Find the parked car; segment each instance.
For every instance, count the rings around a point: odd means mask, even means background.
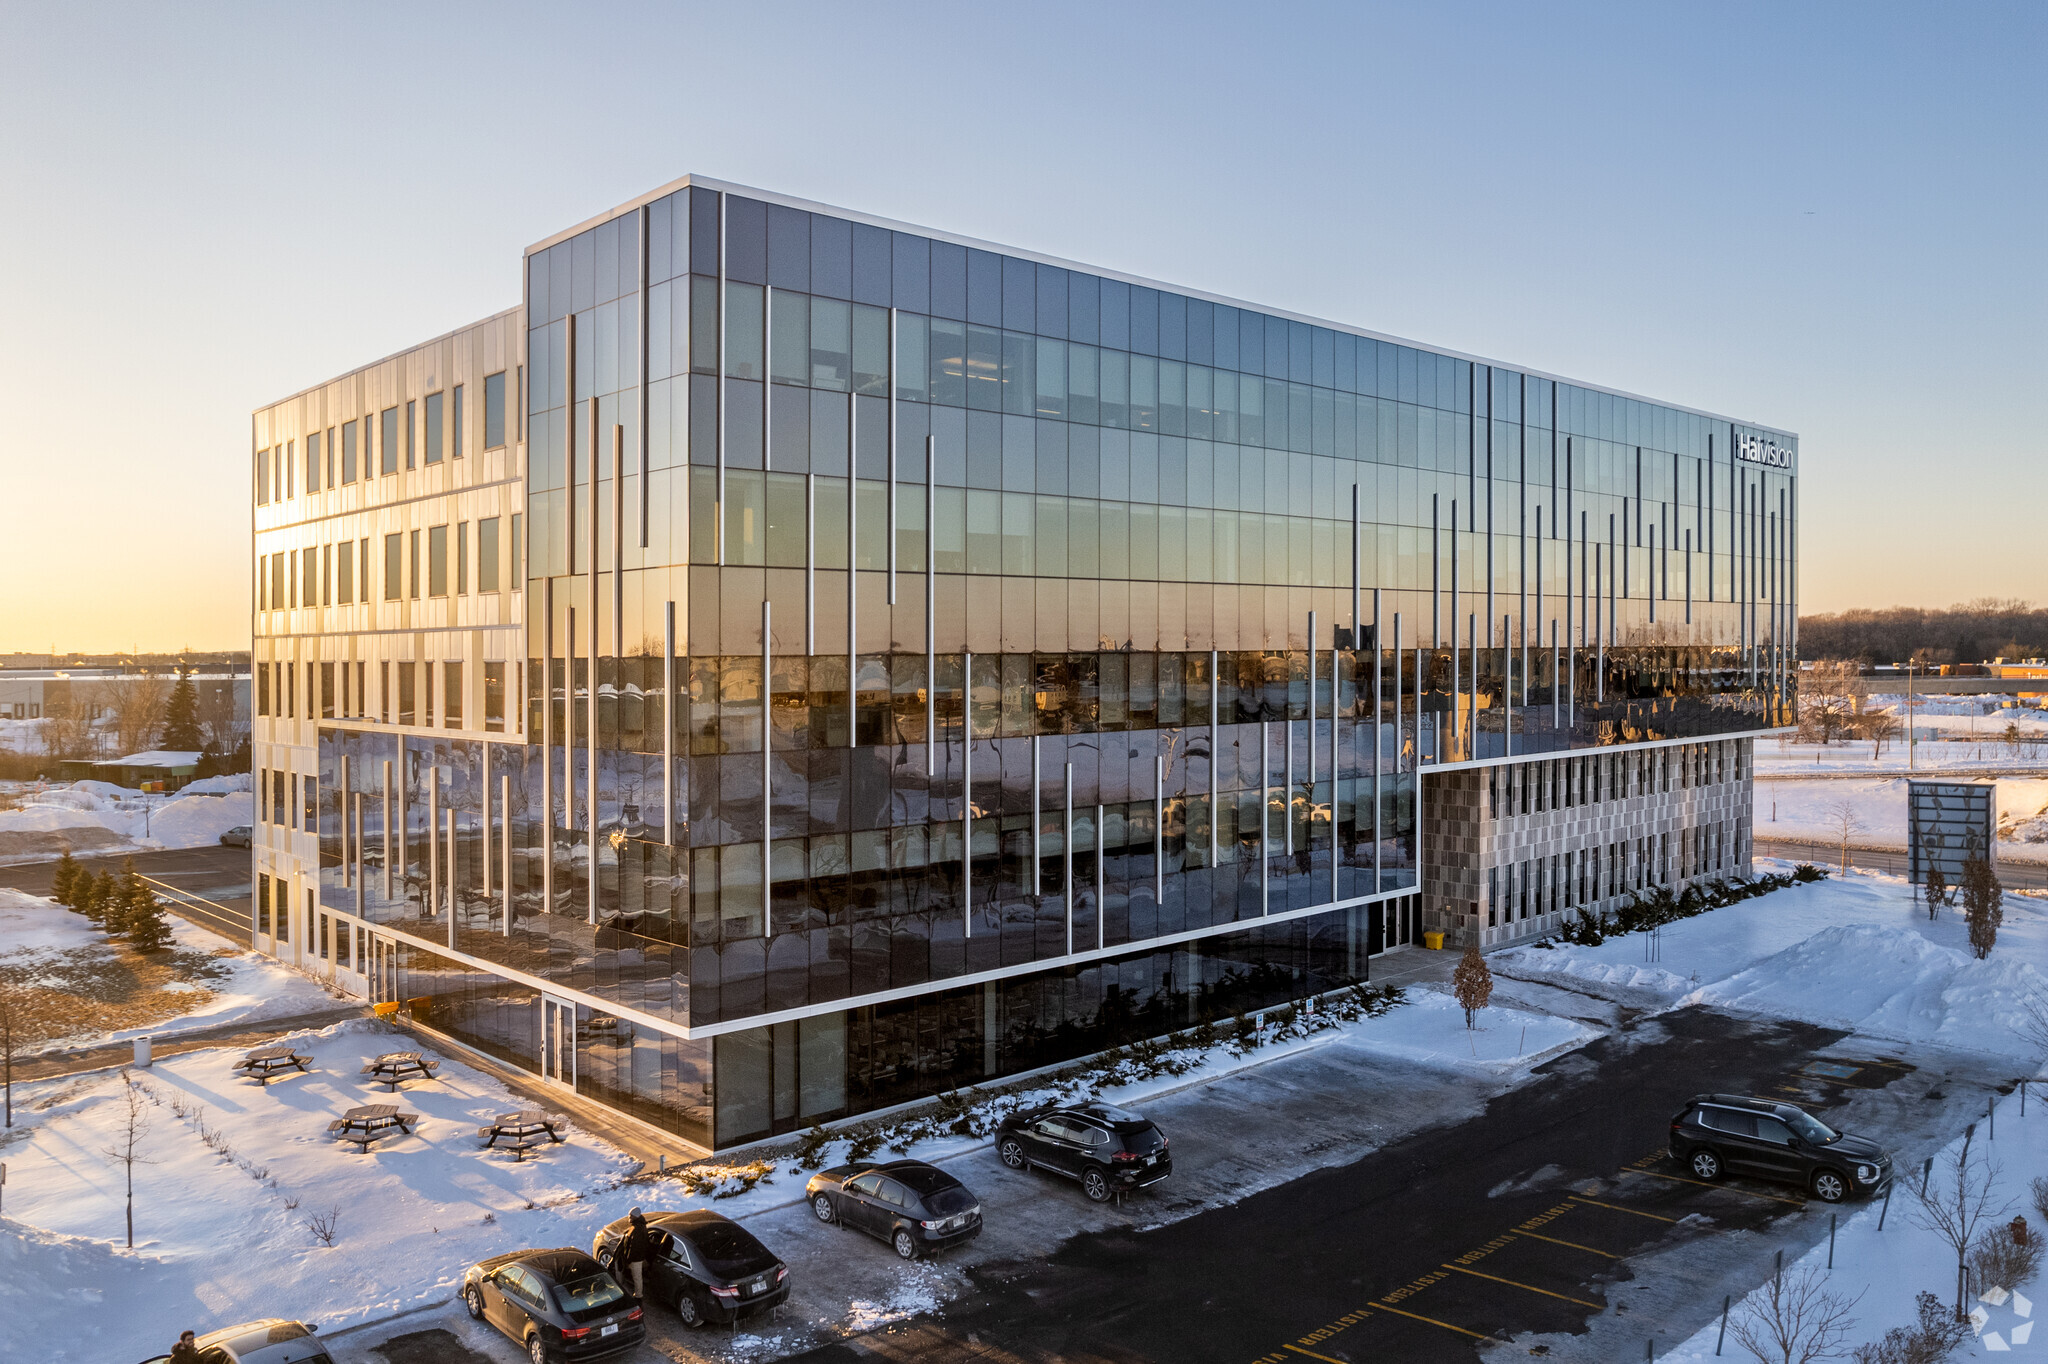
[[[311,1326],[301,1322],[278,1319],[264,1319],[213,1331],[198,1336],[196,1342],[202,1364],[332,1364],[331,1358]],[[167,1364],[172,1356],[166,1354],[153,1357],[143,1364]]]
[[[232,828],[223,833],[219,839],[220,845],[248,848],[252,846],[253,828],[245,825]]]
[[[983,1227],[980,1203],[955,1177],[922,1161],[900,1160],[886,1163],[841,1165],[822,1170],[808,1181],[806,1192],[817,1220],[862,1230],[889,1244],[907,1261],[978,1237]]]
[[[1151,1185],[1168,1177],[1173,1172],[1168,1139],[1151,1121],[1135,1113],[1098,1102],[1069,1106],[1050,1105],[1009,1115],[998,1127],[997,1146],[999,1156],[1011,1169],[1041,1168],[1079,1181],[1086,1196],[1100,1204],[1117,1193]]]
[[[593,1257],[573,1248],[523,1250],[492,1257],[467,1269],[461,1294],[471,1318],[489,1323],[525,1349],[533,1364],[594,1359],[634,1348],[646,1338],[643,1307]]]
[[[788,1267],[745,1229],[721,1214],[705,1210],[649,1213],[645,1219],[653,1253],[645,1269],[645,1298],[669,1304],[686,1327],[727,1323],[783,1303],[789,1295]],[[623,1284],[630,1279],[623,1266],[614,1263],[614,1255],[630,1228],[629,1218],[622,1218],[604,1227],[594,1238],[591,1255],[610,1268]]]
[[[1881,1191],[1894,1174],[1891,1154],[1872,1140],[1836,1131],[1793,1104],[1717,1093],[1693,1097],[1670,1121],[1670,1153],[1700,1181],[1717,1181],[1725,1172],[1734,1171],[1801,1186],[1824,1202],[1834,1203],[1852,1195],[1869,1195]]]

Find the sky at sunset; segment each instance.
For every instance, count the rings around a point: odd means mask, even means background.
[[[519,301],[518,254],[527,243],[691,171],[1098,264],[1788,428],[1801,435],[1803,609],[1949,602],[1984,595],[2048,599],[2038,523],[2048,485],[2042,418],[2048,181],[2048,7],[2016,5],[1068,5],[992,6],[36,5],[0,4],[0,290],[0,650],[247,647],[250,409]]]

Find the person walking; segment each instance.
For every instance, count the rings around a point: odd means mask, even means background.
[[[169,1357],[170,1364],[201,1364],[201,1357],[196,1344],[196,1336],[194,1331],[188,1329],[182,1332]]]
[[[621,1246],[619,1259],[629,1269],[635,1297],[644,1298],[645,1266],[651,1255],[651,1244],[644,1216],[640,1208],[636,1206],[629,1211],[630,1228]]]

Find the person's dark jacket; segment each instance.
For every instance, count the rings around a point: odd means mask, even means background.
[[[170,1356],[170,1364],[201,1364],[202,1356],[196,1344],[181,1341],[173,1347]]]
[[[619,1263],[624,1264],[649,1261],[653,1256],[651,1240],[644,1222],[633,1222],[619,1248]]]

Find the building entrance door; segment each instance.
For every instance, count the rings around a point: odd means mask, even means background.
[[[541,1000],[542,1016],[541,1061],[543,1078],[574,1090],[576,1085],[576,1005],[544,995]]]
[[[397,952],[395,942],[375,934],[368,934],[368,960],[362,965],[367,978],[367,990],[372,1003],[396,1002],[398,996],[397,967]]]

